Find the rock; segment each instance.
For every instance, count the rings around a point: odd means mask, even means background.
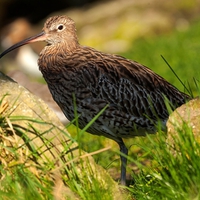
[[[200,142],[200,136],[199,132],[200,128],[200,98],[196,98],[176,109],[170,116],[167,123],[167,142],[172,148],[174,145],[174,138],[179,136],[178,132],[181,130],[184,130],[185,127],[184,127],[187,123],[187,127],[191,128],[191,133],[193,133],[196,140]]]
[[[1,153],[0,158],[1,162],[8,166],[14,163],[27,163],[31,171],[38,170],[38,164],[40,169],[44,168],[49,163],[51,163],[51,169],[49,169],[50,178],[54,181],[54,189],[52,192],[56,200],[57,199],[66,199],[66,197],[73,199],[78,195],[73,193],[64,183],[62,178],[64,175],[67,180],[66,170],[63,168],[68,166],[69,173],[75,167],[80,180],[84,176],[83,171],[87,174],[88,177],[94,177],[98,180],[102,188],[108,189],[113,195],[113,199],[124,199],[118,187],[117,183],[113,181],[106,171],[95,163],[92,157],[88,154],[79,150],[78,145],[72,138],[58,118],[48,107],[43,101],[32,94],[27,90],[8,77],[1,73],[0,74],[0,107],[1,125],[4,124],[0,129],[1,141],[3,145],[0,145],[0,151]],[[12,148],[17,146],[17,152],[20,156],[15,157],[12,152],[7,150],[7,148]],[[36,173],[42,173],[42,170]],[[73,167],[72,167],[71,163],[73,163]]]
[[[65,116],[58,105],[57,104],[53,99],[51,94],[46,83],[44,84],[35,81],[31,81],[23,71],[17,70],[11,71],[13,72],[8,73],[9,77],[10,77],[30,91],[32,93],[42,99],[48,106],[50,108],[53,110],[63,124],[65,124],[69,123],[69,121]]]

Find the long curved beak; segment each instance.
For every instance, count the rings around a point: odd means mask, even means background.
[[[34,36],[28,38],[22,41],[17,43],[10,47],[6,50],[0,54],[0,58],[1,58],[8,53],[13,50],[24,45],[35,42],[40,41],[45,41],[47,37],[47,35],[43,30],[42,32]]]

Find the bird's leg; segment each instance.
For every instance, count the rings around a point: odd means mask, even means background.
[[[118,143],[120,148],[120,152],[123,154],[120,155],[121,161],[121,182],[120,180],[121,184],[122,185],[126,185],[126,168],[127,162],[128,150],[124,143],[122,139],[120,137],[120,140],[116,142]]]

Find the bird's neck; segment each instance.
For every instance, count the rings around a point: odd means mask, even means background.
[[[41,52],[38,60],[38,64],[41,71],[43,74],[43,71],[49,71],[53,70],[57,71],[61,70],[59,69],[60,67],[58,66],[62,66],[66,64],[66,62],[71,55],[80,47],[78,43],[73,42],[70,42],[66,43],[59,43],[45,46],[43,50]]]

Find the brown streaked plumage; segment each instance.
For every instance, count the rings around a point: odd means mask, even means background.
[[[113,139],[119,144],[121,153],[127,155],[128,151],[122,139],[125,138],[144,135],[147,133],[156,133],[156,126],[160,121],[164,129],[169,114],[164,103],[167,97],[173,109],[185,103],[190,97],[177,89],[161,77],[148,68],[136,62],[124,58],[120,56],[103,53],[92,48],[79,45],[76,32],[74,21],[68,17],[64,16],[56,16],[48,19],[45,24],[42,32],[35,36],[22,41],[12,46],[1,54],[0,58],[14,49],[29,43],[39,41],[47,41],[47,46],[41,51],[38,63],[39,67],[48,85],[50,91],[53,97],[64,113],[66,117],[71,121],[74,117],[74,111],[72,94],[75,94],[77,107],[77,111],[80,115],[79,120],[79,126],[82,128],[97,115],[99,111],[108,105],[107,109],[103,113],[87,130],[90,134],[101,135]],[[125,184],[126,178],[126,167],[127,159],[121,155],[121,184]]]

